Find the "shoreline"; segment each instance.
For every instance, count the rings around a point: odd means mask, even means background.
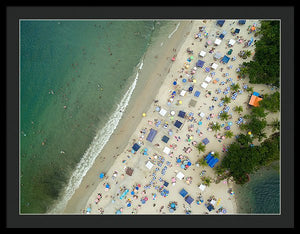
[[[107,173],[117,158],[119,151],[124,150],[128,142],[124,139],[128,139],[134,132],[136,128],[136,123],[141,121],[141,117],[140,113],[145,111],[151,104],[163,80],[161,82],[157,82],[157,74],[148,75],[145,73],[149,72],[148,64],[153,60],[151,52],[149,48],[154,47],[158,47],[160,41],[155,41],[154,45],[150,45],[144,57],[142,70],[140,70],[139,79],[128,105],[117,127],[102,151],[97,157],[93,165],[84,177],[79,187],[68,202],[63,212],[64,213],[80,213],[80,210],[84,208],[87,201],[91,194],[95,189],[99,180],[99,173]],[[189,31],[183,26],[191,23],[183,21],[174,34],[168,41],[165,47],[164,53],[158,57],[164,56],[161,58],[156,59],[156,63],[159,67],[156,66],[156,72],[162,73],[164,78],[167,73],[166,70],[172,65],[171,62],[165,63],[166,56],[170,56],[170,52],[173,47],[177,47],[183,44],[182,37],[186,36],[179,33]],[[142,88],[149,92],[142,93]],[[144,100],[144,103],[139,102],[138,99]],[[111,142],[118,142],[118,146]],[[149,65],[153,69],[153,65]]]
[[[211,35],[209,39],[214,38],[217,32],[225,30],[230,34],[229,28],[218,29],[213,19],[206,22],[193,20],[191,25],[188,20],[186,23],[192,26],[187,35],[179,35],[180,29],[184,31],[184,26],[180,25],[179,30],[174,33],[173,43],[180,43],[180,49],[176,53],[176,60],[172,63],[166,64],[165,59],[170,61],[175,52],[171,41],[167,42],[168,50],[163,55],[159,54],[156,65],[152,71],[147,65],[147,57],[145,55],[144,66],[140,73],[151,73],[151,77],[137,84],[136,89],[121,121],[100,155],[106,155],[105,162],[99,155],[93,166],[86,175],[81,184],[69,202],[63,213],[81,214],[86,212],[86,207],[90,208],[92,214],[100,214],[102,208],[106,214],[114,214],[118,208],[122,208],[122,213],[127,214],[133,213],[150,214],[166,213],[166,206],[168,201],[178,201],[180,205],[175,213],[183,215],[188,207],[193,213],[202,214],[209,214],[203,204],[199,205],[194,202],[192,206],[188,206],[178,194],[181,188],[185,188],[189,193],[196,200],[200,193],[207,201],[212,196],[220,200],[221,207],[225,207],[228,214],[236,214],[238,209],[236,198],[228,193],[228,189],[234,188],[235,184],[228,180],[217,183],[213,168],[196,166],[197,160],[212,151],[219,152],[221,160],[223,155],[222,147],[231,143],[232,139],[218,140],[215,133],[206,131],[209,122],[220,121],[215,118],[209,121],[204,118],[199,118],[203,122],[202,126],[197,126],[197,120],[191,123],[186,118],[182,121],[176,114],[173,118],[170,114],[173,109],[176,113],[181,110],[196,113],[205,112],[206,117],[209,113],[209,105],[214,104],[219,113],[223,108],[216,107],[219,102],[213,103],[207,95],[211,90],[212,96],[216,96],[214,90],[218,88],[225,89],[218,83],[209,82],[209,87],[205,90],[200,86],[205,77],[210,74],[205,74],[204,69],[198,69],[195,75],[197,83],[183,83],[178,77],[190,79],[188,72],[193,66],[186,68],[188,54],[185,48],[192,48],[196,53],[195,58],[201,50],[208,51],[204,59],[207,64],[214,61],[212,55],[208,54],[211,45],[206,49],[204,47],[206,39],[198,41],[192,36],[198,32],[198,26],[205,26]],[[136,191],[139,196],[143,197],[155,194],[154,188],[149,188],[150,194],[146,190],[152,177],[151,172],[145,166],[147,159],[157,163],[156,153],[164,157],[170,164],[166,166],[168,172],[162,177],[169,182],[180,170],[197,181],[192,184],[185,181],[187,176],[168,187],[170,191],[168,198],[151,199],[146,204],[138,205],[139,200],[131,200],[132,196],[127,196],[124,200],[117,198],[122,191],[138,184],[143,185],[144,191]],[[168,136],[168,131],[160,126],[155,140],[151,144],[144,139],[150,128],[157,129],[149,122],[156,122],[155,119],[160,119],[167,122],[174,131],[174,121],[178,119],[183,122],[183,128],[175,129],[174,134],[170,139],[169,143],[165,144],[161,142],[161,137]],[[235,68],[230,71],[226,65],[220,64],[216,72],[219,73],[220,68],[225,69],[241,87],[244,83],[254,87],[255,91],[267,93],[271,92],[265,84],[249,84],[248,80],[236,80]],[[187,171],[181,170],[180,166],[173,157],[179,154],[187,155],[184,150],[188,145],[194,152],[188,154],[192,165]],[[240,116],[236,112],[232,112],[232,108],[236,105],[245,106],[244,114],[250,111],[247,105],[250,96],[249,92],[245,92],[231,105],[232,123]],[[198,143],[207,137],[210,142],[206,147],[205,153],[198,154],[197,149],[189,143],[187,137],[190,133]],[[206,175],[212,177],[212,182],[202,193],[197,187],[202,183],[199,174],[202,169],[206,169]],[[177,94],[182,90],[187,90],[190,84],[194,84],[196,90],[202,91],[200,97],[195,98],[190,92],[182,96]],[[174,87],[172,83],[175,79],[179,80],[176,89],[177,93],[171,106],[166,104]],[[192,123],[205,132],[203,136],[187,129]],[[136,154],[129,153],[133,144],[138,142],[142,147]],[[225,54],[229,49],[223,45],[228,40],[223,39],[221,46],[217,46],[217,50]],[[157,106],[166,109],[168,114],[162,118],[155,109]],[[163,152],[164,146],[178,145],[167,154]],[[234,123],[230,130],[236,134],[240,132],[239,127]],[[129,167],[135,170],[131,176],[125,173],[125,169]],[[103,194],[99,203],[94,204],[97,193]],[[250,58],[244,60],[238,58],[236,62],[229,62],[233,65],[252,59]],[[235,56],[242,45],[236,44],[233,48]],[[192,107],[188,104],[191,99],[197,100],[197,105]],[[244,32],[239,35],[247,36],[246,25],[240,27]],[[105,179],[98,180],[100,172],[105,172]],[[142,154],[144,148],[148,149],[149,158]],[[174,135],[182,137],[181,143],[175,140]],[[124,203],[127,198],[126,205],[130,200],[131,208],[127,208]],[[112,186],[108,189],[103,189],[106,183]],[[277,115],[268,114],[267,120]],[[161,185],[157,180],[153,178],[154,184]],[[182,100],[182,105],[174,104]],[[146,113],[146,117],[142,118],[142,113]],[[142,130],[146,130],[146,134],[141,134]],[[158,172],[157,179],[162,175]],[[271,130],[265,132],[270,135]],[[253,46],[247,49],[254,50]],[[160,73],[162,78],[156,75]],[[222,77],[218,73],[216,77]],[[219,78],[223,81],[227,78]],[[152,101],[158,99],[157,103]],[[157,148],[155,143],[159,143]],[[233,36],[229,35],[227,39]]]

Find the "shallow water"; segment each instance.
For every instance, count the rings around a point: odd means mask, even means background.
[[[20,203],[21,213],[43,213],[59,195],[62,187],[66,186],[70,176],[95,137],[105,125],[120,103],[125,94],[135,80],[135,74],[142,57],[149,45],[153,31],[160,27],[152,21],[21,21],[20,29],[20,159],[21,186],[20,191],[21,199]]]
[[[250,176],[250,181],[242,186],[235,186],[236,198],[238,202],[238,212],[248,214],[280,214],[280,176],[278,168],[278,162],[274,162],[271,166],[263,168],[259,170],[255,173]]]

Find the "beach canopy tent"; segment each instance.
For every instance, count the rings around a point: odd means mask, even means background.
[[[263,99],[261,98],[260,97],[253,94],[252,95],[250,99],[249,104],[250,105],[257,107],[259,106],[259,102]]]
[[[212,199],[210,202],[211,205],[212,203],[213,207],[216,203],[216,200]]]
[[[204,82],[201,84],[201,88],[202,86],[205,90],[207,88],[208,84],[209,83]]]
[[[206,53],[205,51],[201,51],[199,54],[199,56],[203,57],[207,54]]]
[[[169,141],[169,137],[168,137],[164,135],[162,139],[163,142],[167,143]]]
[[[239,19],[238,24],[243,25],[246,23],[246,20],[240,20]]]
[[[207,76],[205,79],[205,80],[208,84],[212,79],[211,77]]]
[[[201,112],[200,114],[200,118],[201,116],[203,118],[205,115],[205,113]]]
[[[163,185],[166,187],[170,184],[166,181],[164,181]]]
[[[161,110],[159,112],[160,115],[165,116],[165,115],[167,112],[165,109],[161,108]]]
[[[226,65],[230,59],[229,57],[225,55],[222,59],[221,62],[225,63]]]
[[[134,170],[132,168],[128,167],[126,169],[126,174],[130,176],[132,176],[132,174]]]
[[[189,204],[190,204],[195,200],[189,195],[185,197],[185,201]]]
[[[176,121],[174,125],[175,126],[178,128],[180,128],[182,126],[182,122],[181,122],[177,120]]]
[[[187,91],[183,90],[180,92],[180,96],[185,96],[186,92]]]
[[[206,185],[202,184],[200,184],[199,189],[202,191],[204,191],[206,187]]]
[[[178,116],[182,118],[184,118],[186,113],[187,112],[182,111],[179,111]]]
[[[218,20],[216,24],[220,26],[221,27],[222,27],[225,21],[226,20]]]
[[[229,40],[229,45],[233,46],[234,45],[236,41],[232,39]]]
[[[195,107],[197,103],[197,101],[193,99],[191,99],[189,103],[189,106]]]
[[[200,93],[200,91],[195,91],[194,95],[195,97],[199,97]]]
[[[183,189],[178,193],[183,197],[184,197],[189,193],[184,189]]]
[[[214,43],[216,45],[220,45],[221,44],[221,40],[217,38],[216,39]]]
[[[148,161],[146,164],[146,166],[149,170],[153,167],[153,163],[150,162],[152,161]]]
[[[151,128],[149,133],[146,139],[147,140],[150,142],[152,142],[157,133],[157,131]]]
[[[209,211],[214,210],[214,208],[212,204],[209,204],[207,207],[207,208]]]
[[[207,145],[209,142],[210,141],[206,138],[202,140],[203,144]]]
[[[201,67],[202,68],[203,67],[205,62],[201,60],[198,60],[196,64],[197,67]]]
[[[214,56],[214,58],[219,59],[223,56],[222,55],[220,52],[216,52]]]
[[[223,39],[225,35],[224,34],[220,34],[219,38]]]
[[[182,180],[184,178],[184,174],[182,172],[178,172],[176,176],[178,179]]]
[[[234,32],[236,34],[238,34],[240,31],[240,29],[236,28]]]
[[[215,63],[213,63],[211,67],[213,68],[211,69],[217,69],[218,65]]]
[[[170,149],[171,148],[165,147],[163,151],[164,153],[169,154],[170,153]]]
[[[140,149],[140,145],[137,144],[137,143],[135,143],[132,148],[134,151],[138,151],[139,147]]]

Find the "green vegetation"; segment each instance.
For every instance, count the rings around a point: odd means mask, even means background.
[[[206,146],[202,143],[201,142],[195,147],[198,149],[199,153],[204,152],[205,152],[206,148]]]
[[[222,100],[223,100],[225,104],[229,104],[231,102],[231,98],[227,96],[223,97]]]
[[[266,166],[271,162],[279,159],[280,146],[279,133],[275,133],[262,143],[261,145],[257,146],[241,144],[238,141],[233,143],[229,146],[228,150],[224,158],[221,163],[220,168],[217,170],[220,172],[225,171],[229,172],[225,175],[228,177],[232,176],[235,182],[239,184],[245,184],[248,180],[248,175],[258,170],[262,166]]]
[[[233,133],[233,132],[229,130],[230,131],[226,131],[224,135],[225,135],[226,138],[232,138],[234,134]]]
[[[220,114],[220,118],[223,122],[223,120],[228,120],[229,116],[227,112],[224,112]]]
[[[258,84],[259,83],[276,85],[274,86],[279,87],[280,67],[280,22],[276,20],[276,21],[263,20],[261,23],[261,27],[257,34],[257,35],[262,37],[255,43],[256,48],[255,50],[255,54],[252,61],[248,62],[244,62],[242,67],[239,72],[240,76],[245,77],[247,74],[249,77],[249,82]]]
[[[221,125],[217,122],[215,122],[210,125],[212,130],[216,132],[219,131],[220,131],[221,127]]]
[[[234,109],[234,111],[238,112],[240,114],[242,111],[243,113],[243,107],[241,106],[236,106]]]
[[[280,95],[278,91],[270,95],[267,94],[265,95],[264,96],[263,100],[262,100],[259,102],[260,106],[271,112],[276,112],[280,110]]]

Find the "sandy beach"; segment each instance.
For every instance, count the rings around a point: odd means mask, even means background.
[[[247,85],[253,87],[255,92],[266,94],[275,91],[272,87],[260,84],[249,84],[248,79],[238,79],[236,69],[243,63],[252,59],[255,46],[244,47],[245,43],[253,37],[253,33],[249,34],[248,26],[255,24],[259,25],[259,20],[249,20],[243,25],[238,25],[238,20],[227,20],[222,27],[216,25],[216,20],[195,20],[181,22],[177,30],[163,47],[159,55],[148,53],[145,58],[144,65],[140,75],[149,75],[145,83],[139,83],[128,107],[115,132],[87,174],[71,199],[63,213],[68,214],[174,214],[237,214],[236,196],[229,193],[229,189],[234,188],[234,184],[231,180],[217,181],[214,169],[208,166],[198,166],[197,161],[211,152],[219,152],[221,161],[227,146],[234,141],[234,137],[230,139],[223,137],[228,121],[232,122],[231,130],[236,136],[240,131],[237,122],[240,117],[251,111],[248,105],[251,94],[243,87]],[[218,118],[219,111],[224,111],[224,105],[219,104],[225,95],[232,97],[232,91],[226,90],[233,83],[240,84],[240,89],[235,99],[227,105],[231,118],[227,121]],[[195,146],[205,138],[209,140],[204,153],[199,153]],[[211,122],[219,122],[222,126],[219,136],[216,132],[208,130]],[[204,174],[212,179],[211,183],[202,190],[198,187],[203,183],[202,179]],[[237,54],[242,50],[249,50],[253,53],[248,59],[243,59]],[[226,64],[221,63],[221,59],[231,48],[232,52],[228,57],[237,59],[231,60]],[[151,142],[146,140],[151,128],[157,133]],[[268,122],[280,117],[278,113],[273,114],[269,113],[267,117]],[[214,44],[216,39],[225,31],[225,35],[218,45]],[[235,106],[243,106],[243,112],[239,114],[233,110]],[[195,66],[199,59],[205,62],[203,68]],[[201,86],[207,77],[211,78],[205,89]],[[137,144],[141,147],[136,151],[132,151],[133,144]],[[230,32],[236,28],[240,29],[238,34],[234,35]],[[230,48],[228,44],[230,38],[236,41]],[[179,120],[182,124],[178,129],[174,124]],[[215,208],[210,211],[206,208],[211,203]],[[184,119],[178,115],[180,111],[185,112]],[[180,195],[182,188],[188,193],[184,196]],[[272,134],[271,129],[266,128],[266,135]],[[217,51],[221,54],[221,58],[214,58]],[[185,200],[189,195],[191,199],[190,204]],[[201,51],[207,52],[204,56],[199,56]],[[99,178],[100,172],[104,173],[104,178]],[[214,62],[217,66],[214,70],[211,66]],[[194,52],[188,54],[187,48]],[[151,62],[157,57],[155,64]],[[197,97],[196,91],[201,92]],[[243,42],[237,40],[242,38]],[[207,45],[210,40],[211,44]]]

